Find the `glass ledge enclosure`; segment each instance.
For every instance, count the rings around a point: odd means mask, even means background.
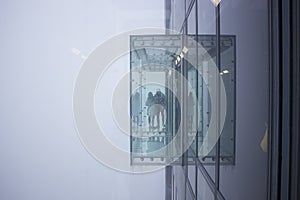
[[[131,126],[131,139],[130,144],[132,165],[150,165],[181,164],[181,155],[188,149],[188,160],[193,161],[197,154],[202,163],[209,165],[215,162],[215,150],[214,146],[206,155],[200,155],[200,150],[204,143],[204,139],[211,124],[212,108],[212,95],[209,91],[209,86],[216,85],[213,77],[216,55],[216,38],[212,35],[187,36],[179,35],[136,35],[130,37],[130,88],[131,93],[130,104]],[[233,165],[235,161],[235,69],[235,36],[221,35],[221,64],[219,73],[224,85],[226,96],[226,115],[224,125],[220,137],[220,163]]]

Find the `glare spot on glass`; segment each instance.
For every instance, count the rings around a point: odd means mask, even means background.
[[[223,70],[224,75],[225,74],[228,74],[229,72],[229,70]]]
[[[188,48],[184,46],[182,50],[182,51],[185,55],[188,51]]]
[[[218,6],[221,1],[222,0],[211,0],[211,1],[214,5],[216,8]]]

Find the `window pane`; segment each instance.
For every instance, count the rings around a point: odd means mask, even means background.
[[[265,124],[268,116],[268,32],[268,8],[267,1],[257,1],[241,2],[233,0],[221,2],[221,35],[227,34],[236,36],[236,58],[235,63],[231,63],[229,54],[232,49],[229,49],[221,55],[221,68],[226,69],[231,69],[227,74],[222,76],[225,83],[230,84],[230,80],[234,76],[231,71],[235,69],[230,66],[236,64],[236,95],[236,158],[234,166],[221,165],[220,174],[220,190],[226,199],[239,200],[239,199],[250,200],[254,199],[261,200],[266,199],[267,189],[266,191],[267,175],[267,153],[264,152],[260,145],[264,137],[266,128]],[[226,93],[229,100],[234,96],[231,90],[227,90]],[[224,126],[222,137],[226,137],[226,131],[232,127]],[[221,147],[228,144],[221,138]],[[231,116],[231,113],[226,114]]]

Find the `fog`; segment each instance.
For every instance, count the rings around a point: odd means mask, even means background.
[[[136,200],[158,200],[164,198],[164,170],[140,175],[122,173],[111,169],[98,162],[85,150],[78,137],[73,117],[72,98],[75,81],[83,62],[98,45],[115,35],[128,30],[143,27],[164,27],[164,1],[160,0],[145,1],[133,0],[126,1],[120,0],[72,0],[53,0],[49,1],[29,0],[25,1],[5,0],[0,2],[0,23],[1,27],[0,48],[0,89],[1,93],[0,108],[0,199],[11,200],[94,200]],[[124,68],[129,69],[125,63]]]

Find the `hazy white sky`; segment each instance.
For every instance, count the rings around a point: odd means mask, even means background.
[[[164,199],[164,171],[143,175],[133,175],[120,173],[103,166],[91,157],[82,146],[76,133],[72,108],[72,94],[75,80],[84,58],[102,42],[114,35],[127,30],[142,27],[164,27],[163,0],[142,1],[138,0],[49,0],[42,1],[38,0],[19,1],[15,0],[0,1],[0,24],[1,28],[0,47],[0,90],[1,94],[0,105],[0,199],[11,200],[69,200],[115,200]]]

